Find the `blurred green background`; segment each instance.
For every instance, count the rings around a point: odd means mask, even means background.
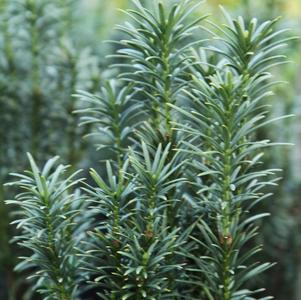
[[[125,21],[126,17],[118,8],[125,9],[131,5],[128,0],[0,0],[0,172],[0,300],[14,300],[39,299],[28,287],[25,279],[26,274],[14,273],[13,268],[22,251],[9,242],[16,233],[9,224],[15,212],[5,206],[3,200],[9,198],[12,191],[3,188],[3,183],[9,180],[8,173],[23,170],[27,165],[25,154],[28,150],[41,162],[54,155],[59,155],[64,162],[72,164],[73,168],[87,169],[91,166],[97,164],[98,156],[91,141],[82,137],[89,132],[89,128],[78,128],[78,116],[71,112],[84,105],[70,95],[80,89],[96,93],[105,79],[118,75],[118,70],[107,67],[113,62],[105,56],[115,51],[114,44],[104,43],[105,40],[119,40],[123,38],[121,34],[114,30],[114,25]],[[301,78],[301,55],[300,40],[289,41],[285,53],[293,63],[281,66],[273,72],[275,77],[287,82],[276,88],[275,95],[271,100],[272,115],[295,114],[295,118],[283,121],[266,129],[262,134],[278,141],[292,142],[296,146],[267,153],[267,164],[283,168],[283,178],[273,196],[267,201],[264,208],[272,214],[265,222],[257,242],[264,243],[264,253],[261,259],[278,262],[261,280],[261,286],[266,286],[270,294],[281,300],[301,300],[301,127],[300,110]],[[196,16],[211,13],[210,19],[219,24],[223,23],[221,13],[218,6],[222,5],[234,16],[241,15],[248,19],[254,17],[263,20],[283,16],[277,26],[281,29],[288,27],[292,29],[288,36],[301,36],[301,0],[208,0],[195,12]],[[145,5],[156,0],[144,0]]]

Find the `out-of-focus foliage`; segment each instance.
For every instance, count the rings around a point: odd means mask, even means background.
[[[9,190],[4,194],[2,185],[7,179],[8,173],[13,170],[22,170],[26,163],[24,153],[29,150],[35,157],[39,163],[56,154],[61,156],[65,162],[72,164],[72,168],[82,165],[89,164],[90,158],[83,154],[88,152],[89,146],[87,142],[82,140],[85,131],[77,126],[79,117],[72,112],[81,107],[81,101],[72,97],[76,90],[81,89],[92,92],[96,91],[105,75],[102,71],[105,64],[106,48],[101,41],[107,38],[116,17],[114,2],[110,1],[111,5],[98,4],[97,10],[90,6],[87,1],[59,0],[52,1],[42,0],[0,0],[0,7],[0,117],[1,121],[0,136],[0,236],[0,299],[21,299],[22,295],[17,293],[23,284],[23,279],[18,280],[12,272],[14,262],[18,255],[15,248],[8,245],[11,233],[8,226],[10,213],[3,204],[3,198],[9,198]],[[104,24],[99,24],[100,19]]]

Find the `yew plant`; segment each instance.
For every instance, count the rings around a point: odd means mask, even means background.
[[[257,137],[258,129],[277,120],[269,118],[269,107],[265,99],[272,95],[270,89],[274,86],[269,70],[276,65],[285,62],[285,57],[278,52],[285,42],[274,28],[275,19],[259,24],[256,19],[246,22],[243,18],[233,19],[225,12],[226,24],[220,27],[202,17],[191,19],[192,13],[200,6],[191,0],[158,2],[147,8],[138,0],[132,0],[134,8],[125,11],[131,20],[118,28],[126,37],[118,43],[118,51],[112,56],[120,70],[119,78],[110,80],[97,94],[79,90],[76,95],[85,104],[84,108],[76,111],[81,117],[81,126],[89,126],[91,132],[88,136],[97,144],[101,163],[90,170],[89,179],[80,179],[77,172],[71,176],[66,166],[57,164],[57,159],[50,159],[41,170],[29,154],[31,169],[23,174],[12,174],[19,179],[12,184],[24,191],[6,203],[19,206],[19,217],[15,222],[21,233],[16,238],[20,246],[29,249],[28,256],[23,258],[17,269],[29,268],[32,272],[33,288],[42,294],[43,298],[60,300],[87,299],[121,300],[132,299],[207,299],[211,300],[270,299],[254,279],[271,266],[270,262],[259,262],[257,257],[261,247],[255,238],[260,229],[260,220],[268,214],[253,208],[271,196],[266,187],[277,184],[279,169],[264,169],[262,165],[265,148],[280,145]],[[202,34],[207,38],[199,39]]]

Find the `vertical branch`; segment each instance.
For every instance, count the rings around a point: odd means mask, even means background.
[[[47,299],[60,300],[73,300],[78,299],[79,292],[77,288],[81,279],[79,275],[79,269],[81,261],[76,254],[80,239],[84,237],[83,230],[83,220],[75,221],[83,207],[82,197],[74,192],[69,194],[69,190],[74,189],[82,180],[76,179],[78,172],[70,175],[69,177],[65,178],[67,167],[62,165],[55,166],[58,157],[51,159],[45,164],[44,168],[40,171],[32,157],[28,154],[31,167],[31,171],[24,174],[14,174],[19,180],[8,185],[15,185],[21,188],[22,192],[16,196],[14,200],[8,200],[6,204],[15,205],[21,210],[20,219],[13,221],[21,229],[20,238],[18,241],[19,245],[28,249],[29,257],[22,257],[22,262],[15,268],[20,270],[28,269],[33,272],[32,276],[36,281],[35,289],[44,295]],[[22,226],[25,222],[27,226]]]
[[[275,21],[269,21],[259,25],[255,19],[247,23],[241,18],[232,21],[231,17],[225,13],[229,22],[220,30],[224,35],[224,45],[210,48],[225,60],[224,66],[216,70],[214,74],[207,76],[197,68],[194,72],[194,83],[187,93],[195,104],[193,110],[187,111],[175,106],[176,109],[187,117],[189,125],[179,124],[179,129],[187,133],[192,141],[186,144],[193,154],[202,158],[195,167],[196,171],[204,181],[195,181],[199,189],[199,200],[201,206],[209,207],[207,222],[201,221],[199,227],[203,241],[193,237],[196,242],[206,249],[208,257],[200,257],[195,259],[204,268],[200,270],[207,280],[203,292],[211,299],[231,300],[238,295],[244,298],[258,292],[244,289],[243,285],[253,277],[259,275],[270,267],[269,263],[253,263],[252,258],[260,250],[260,246],[254,245],[245,250],[247,244],[257,233],[256,222],[269,214],[263,213],[255,213],[251,209],[270,195],[264,193],[263,187],[275,183],[277,179],[270,179],[279,169],[260,169],[259,166],[262,155],[261,148],[277,145],[266,140],[256,140],[256,134],[260,128],[279,119],[267,120],[268,107],[263,101],[272,94],[269,89],[272,84],[267,80],[271,77],[267,70],[273,66],[283,62],[283,56],[275,53],[284,42],[280,39],[270,44],[271,37],[278,36],[281,32],[273,32],[272,27]],[[200,148],[193,146],[196,139],[203,141]]]
[[[122,73],[122,78],[126,81],[132,81],[136,82],[135,88],[140,91],[150,109],[150,116],[148,121],[157,128],[163,125],[165,131],[166,139],[170,142],[173,135],[172,126],[173,117],[171,104],[175,104],[178,101],[184,82],[180,80],[184,77],[185,61],[184,56],[192,43],[189,38],[194,30],[198,28],[200,21],[205,17],[200,17],[193,22],[186,24],[187,19],[189,15],[199,4],[193,6],[193,1],[180,2],[169,7],[159,1],[155,10],[150,10],[144,7],[139,0],[134,0],[135,8],[124,12],[131,17],[135,26],[119,26],[120,31],[126,33],[131,39],[120,42],[122,48],[115,57],[124,58],[124,63],[117,65],[133,71]]]
[[[43,96],[41,88],[40,60],[39,37],[39,33],[37,27],[37,18],[38,18],[36,5],[34,1],[27,1],[27,6],[28,12],[32,12],[31,13],[29,21],[31,42],[30,41],[31,53],[31,59],[32,63],[31,70],[31,79],[32,83],[31,92],[32,105],[31,126],[31,152],[35,157],[39,150],[40,135],[42,123],[42,117],[41,113],[43,104]]]
[[[130,143],[130,140],[133,135],[135,128],[138,127],[140,120],[144,115],[143,108],[143,104],[135,100],[135,94],[132,89],[132,84],[120,89],[115,87],[115,83],[113,81],[105,83],[100,96],[84,92],[80,93],[77,97],[80,97],[83,101],[88,103],[89,107],[76,111],[79,113],[84,115],[81,119],[81,125],[94,125],[91,135],[97,137],[99,141],[98,148],[100,150],[110,150],[114,156],[113,158],[116,163],[117,170],[120,170],[127,156],[127,147]]]
[[[148,110],[147,122],[137,134],[138,138],[142,137],[149,146],[155,151],[160,143],[164,145],[171,143],[172,148],[181,147],[181,139],[173,128],[173,123],[179,121],[173,113],[173,105],[178,105],[183,88],[189,84],[186,79],[186,56],[189,49],[194,44],[201,44],[203,40],[195,42],[192,36],[194,31],[198,28],[200,22],[206,17],[200,17],[190,23],[188,17],[200,4],[189,0],[170,4],[166,4],[161,1],[153,3],[154,9],[149,9],[138,0],[134,0],[135,8],[124,11],[133,21],[131,25],[119,26],[120,31],[128,35],[128,39],[120,42],[122,48],[117,53],[115,57],[124,59],[122,63],[117,66],[127,69],[121,74],[123,80],[135,83],[134,88],[145,103]],[[168,217],[168,223],[172,228],[178,215],[180,204],[175,201],[166,207],[166,213]],[[168,200],[177,198],[176,190],[169,190]],[[172,162],[175,151],[170,151],[168,159]],[[181,176],[181,170],[173,176]]]

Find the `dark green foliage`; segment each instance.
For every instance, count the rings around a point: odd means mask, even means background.
[[[56,159],[51,159],[40,173],[30,155],[32,172],[21,176],[16,185],[27,190],[8,203],[21,206],[20,217],[16,222],[21,230],[18,244],[34,252],[24,266],[38,268],[41,279],[35,288],[45,294],[45,299],[74,299],[83,297],[81,293],[89,289],[94,296],[104,300],[151,299],[219,299],[224,300],[271,299],[253,279],[272,266],[268,262],[261,263],[257,257],[262,247],[255,239],[262,218],[268,215],[258,205],[271,195],[266,187],[275,186],[278,178],[274,176],[280,169],[263,167],[263,149],[280,145],[260,138],[259,129],[281,118],[269,118],[270,109],[266,101],[272,86],[270,68],[283,62],[283,56],[277,53],[286,39],[273,40],[283,32],[273,30],[274,20],[257,25],[255,18],[246,23],[241,17],[234,21],[226,14],[228,24],[221,28],[213,24],[218,33],[213,33],[205,27],[215,41],[210,41],[197,52],[195,48],[206,41],[194,40],[193,34],[203,17],[190,21],[189,16],[197,6],[192,0],[172,1],[165,6],[161,1],[147,9],[137,0],[133,0],[135,8],[125,11],[133,21],[118,28],[129,36],[117,44],[121,47],[113,57],[121,60],[116,66],[122,68],[121,81],[116,87],[114,81],[107,82],[99,93],[77,92],[76,99],[81,102],[68,103],[68,113],[75,109],[81,116],[82,133],[87,130],[97,145],[101,160],[105,161],[106,173],[90,169],[91,181],[83,184],[74,174],[59,178],[67,168],[60,166],[49,172]],[[66,60],[65,68],[72,74],[60,83],[68,86],[67,91],[73,94],[78,85],[78,54],[72,51],[72,46],[62,47]],[[78,133],[74,126],[74,119],[66,122],[71,146],[68,157],[71,162],[76,160],[74,139]],[[82,192],[72,191],[79,184]]]
[[[196,166],[196,171],[203,180],[198,182],[201,205],[209,205],[210,211],[208,215],[210,227],[203,220],[198,227],[205,240],[197,240],[206,250],[206,256],[197,257],[197,263],[207,279],[203,284],[206,296],[212,299],[243,299],[252,295],[252,291],[240,289],[242,285],[268,268],[269,264],[250,263],[250,258],[257,253],[259,249],[257,245],[246,248],[246,244],[256,235],[255,222],[268,214],[260,213],[250,214],[254,206],[270,195],[262,192],[265,186],[274,184],[275,180],[270,178],[278,169],[271,169],[263,170],[259,168],[263,153],[259,152],[264,147],[274,146],[267,140],[254,140],[256,130],[274,120],[266,120],[267,106],[262,103],[266,96],[271,94],[269,90],[271,85],[268,79],[271,75],[266,72],[267,68],[281,61],[282,55],[270,56],[272,52],[277,50],[279,44],[264,45],[268,40],[279,33],[272,33],[271,22],[267,22],[257,28],[255,20],[251,21],[249,25],[244,25],[243,20],[233,21],[227,16],[230,23],[222,32],[226,35],[221,39],[227,45],[218,48],[223,50],[212,49],[221,54],[224,60],[222,69],[216,69],[214,73],[205,78],[203,71],[196,68],[194,74],[194,82],[191,86],[191,91],[187,92],[193,102],[193,110],[187,111],[174,107],[186,116],[191,125],[178,124],[179,130],[183,130],[193,138],[203,141],[201,148],[197,148],[191,143],[185,143],[193,154],[202,158]]]
[[[132,181],[127,179],[125,173],[129,164],[127,161],[120,171],[118,176],[113,176],[113,172],[111,164],[108,161],[106,167],[109,181],[107,184],[94,169],[90,173],[97,186],[85,189],[90,200],[95,219],[93,228],[89,233],[90,239],[87,243],[89,251],[81,253],[85,260],[85,270],[93,279],[93,285],[102,287],[101,297],[104,299],[120,299],[123,293],[123,288],[126,283],[124,276],[124,259],[119,251],[125,248],[128,240],[127,233],[125,227],[134,214],[135,202],[134,204],[133,194],[135,187]]]
[[[300,286],[299,279],[300,257],[297,253],[300,246],[300,239],[299,234],[300,230],[299,205],[299,200],[298,193],[300,182],[299,177],[300,171],[298,167],[299,146],[290,148],[284,147],[272,148],[266,152],[264,163],[266,167],[281,167],[283,170],[283,177],[278,187],[273,188],[274,196],[271,201],[264,202],[259,209],[263,209],[270,212],[271,216],[263,220],[262,228],[256,239],[264,244],[263,260],[277,261],[277,264],[262,276],[261,280],[267,282],[266,286],[270,293],[274,295],[278,299],[298,299],[300,294],[298,287]],[[293,29],[288,32],[286,23],[297,24],[293,18],[282,18],[273,26],[282,32],[282,37],[276,36],[267,42],[269,44],[280,43],[282,38],[285,38],[286,47],[285,52],[293,62],[282,66],[280,70],[273,70],[273,73],[278,79],[287,81],[273,88],[275,94],[272,99],[268,100],[271,105],[272,117],[277,117],[285,114],[289,114],[293,113],[299,116],[298,98],[295,94],[295,88],[293,88],[292,83],[297,83],[299,58],[292,53],[299,53],[300,42],[294,37],[296,25],[289,25]],[[299,144],[298,139],[298,123],[295,118],[291,118],[282,120],[274,124],[261,129],[255,134],[263,138],[268,138],[277,141],[288,141]],[[274,18],[278,15],[283,16],[283,4],[286,2],[278,1],[273,1],[261,10],[261,17],[257,16],[261,21],[267,18]],[[257,1],[249,2],[250,8],[254,7]]]
[[[118,91],[113,82],[107,82],[104,88],[102,88],[101,95],[95,95],[83,92],[75,96],[79,97],[88,103],[89,107],[76,111],[84,116],[81,119],[81,125],[93,125],[94,131],[87,136],[93,136],[98,150],[108,150],[112,152],[111,155],[120,168],[123,161],[132,136],[135,129],[139,123],[139,118],[143,118],[143,104],[134,99],[135,95],[132,89],[131,85],[123,88]]]
[[[181,179],[170,181],[169,177],[174,171],[165,161],[169,148],[166,148],[161,158],[162,151],[160,146],[152,164],[149,154],[143,143],[144,155],[142,162],[134,153],[130,154],[130,161],[137,173],[133,178],[127,179],[128,160],[118,174],[114,177],[111,165],[107,162],[107,169],[108,185],[93,169],[90,174],[97,184],[97,188],[90,187],[87,191],[89,196],[92,196],[91,207],[95,212],[95,218],[101,219],[90,233],[91,239],[88,243],[88,252],[82,254],[87,260],[87,273],[95,277],[93,285],[102,287],[103,292],[99,294],[102,299],[130,299],[134,297],[138,299],[173,299],[174,295],[173,289],[175,284],[170,281],[181,268],[180,263],[175,263],[174,256],[178,256],[175,252],[184,241],[177,236],[177,229],[170,232],[166,224],[166,216],[163,212],[169,205],[166,195]]]
[[[116,65],[123,68],[127,68],[129,72],[124,72],[121,77],[128,82],[135,81],[135,89],[141,90],[142,96],[145,100],[148,110],[151,115],[151,125],[158,127],[163,121],[167,134],[170,134],[172,115],[171,108],[168,103],[175,104],[182,87],[188,83],[181,80],[185,73],[185,61],[189,58],[184,55],[193,44],[189,38],[198,27],[199,22],[205,17],[201,17],[191,23],[187,22],[190,13],[199,6],[190,0],[184,1],[176,2],[168,8],[164,7],[163,3],[153,4],[153,10],[146,9],[139,1],[132,1],[135,5],[135,9],[125,11],[134,22],[128,23],[124,26],[118,26],[119,30],[126,33],[130,38],[129,40],[122,40],[120,43],[121,49],[112,57],[125,59],[129,61]]]
[[[29,278],[34,279],[35,287],[44,297],[44,299],[70,300],[78,298],[78,287],[81,272],[80,269],[81,261],[76,255],[76,251],[75,247],[79,246],[79,241],[84,237],[83,226],[80,215],[81,211],[84,207],[84,202],[80,192],[74,188],[82,179],[76,179],[78,172],[66,177],[68,167],[62,165],[56,166],[57,157],[49,160],[41,171],[38,168],[32,157],[29,155],[31,170],[23,174],[12,174],[20,179],[12,184],[21,188],[24,191],[17,195],[15,200],[8,200],[7,204],[20,206],[21,210],[19,220],[12,222],[17,224],[17,228],[21,228],[21,235],[16,238],[20,246],[28,249],[31,253],[27,257],[23,257],[22,262],[17,265],[16,270],[30,269],[33,273]],[[70,191],[74,189],[74,193]]]

